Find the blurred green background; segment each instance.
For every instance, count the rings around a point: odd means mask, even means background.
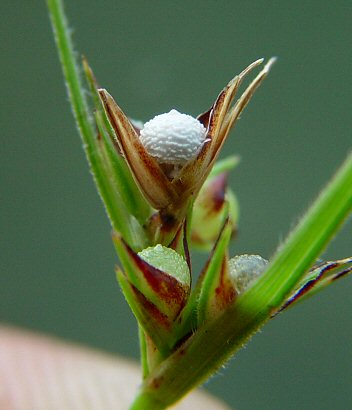
[[[318,2],[258,1],[119,1],[66,1],[76,48],[87,56],[101,84],[108,89],[131,117],[146,120],[173,107],[194,115],[206,109],[229,79],[258,57],[275,55],[279,58],[270,75],[249,105],[227,143],[222,156],[236,152],[243,160],[231,177],[231,184],[239,198],[241,206],[240,236],[233,247],[233,254],[256,253],[269,257],[351,148],[351,27],[352,5],[350,1]],[[110,238],[110,227],[89,173],[69,106],[44,1],[5,1],[2,10],[1,74],[1,265],[0,310],[1,320],[132,357],[138,357],[136,324],[115,281],[114,266],[117,261]],[[333,285],[330,289],[270,322],[206,388],[239,410],[352,409],[351,310],[352,280],[347,279]],[[325,253],[324,259],[341,258],[352,254],[351,219]]]

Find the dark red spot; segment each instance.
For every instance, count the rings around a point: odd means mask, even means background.
[[[150,384],[151,384],[151,387],[155,389],[158,389],[162,383],[164,378],[162,377],[156,377],[158,378],[153,378]]]

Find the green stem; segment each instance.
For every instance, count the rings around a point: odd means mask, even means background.
[[[277,253],[265,274],[245,293],[238,300],[231,308],[226,311],[216,320],[204,325],[175,352],[155,369],[144,382],[135,400],[130,409],[137,410],[164,409],[180,399],[191,389],[202,382],[232,354],[242,346],[271,316],[274,311],[284,302],[286,297],[294,288],[300,279],[324,249],[344,220],[352,210],[352,154],[350,154],[335,176],[315,202],[300,223],[293,231]]]
[[[48,7],[54,32],[55,38],[59,53],[61,63],[66,81],[68,92],[74,115],[86,149],[90,147],[91,141],[95,139],[95,131],[89,119],[88,107],[83,94],[83,87],[80,80],[79,71],[74,56],[74,52],[69,33],[69,29],[64,12],[62,0],[47,0]],[[87,153],[88,156],[92,154]]]
[[[166,408],[165,404],[163,402],[159,402],[156,397],[152,396],[145,394],[147,395],[140,395],[136,397],[136,398],[129,408],[129,410],[162,410]]]
[[[62,0],[47,0],[48,7],[54,32],[55,38],[71,104],[76,122],[80,133],[87,158],[98,189],[113,227],[117,231],[121,232],[129,243],[141,243],[142,241],[137,224],[132,221],[130,215],[121,199],[120,195],[116,191],[110,181],[111,177],[111,171],[106,166],[105,155],[102,151],[102,146],[97,138],[97,133],[88,109],[88,105],[85,98],[85,92],[81,80],[78,66],[75,59],[74,52],[64,11]]]
[[[140,351],[140,358],[141,362],[142,376],[144,380],[148,375],[149,373],[148,359],[147,356],[147,348],[146,337],[143,329],[139,324],[138,326],[139,343]]]

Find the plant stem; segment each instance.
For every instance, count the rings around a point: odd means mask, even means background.
[[[142,242],[141,228],[133,221],[122,200],[119,194],[111,183],[112,172],[106,162],[106,152],[103,152],[102,145],[97,138],[97,133],[89,112],[80,75],[80,71],[76,62],[68,26],[64,12],[63,3],[61,0],[47,0],[48,7],[54,32],[56,42],[70,100],[76,122],[83,142],[83,146],[99,193],[102,199],[113,228],[117,231],[121,232],[129,243],[138,244]]]
[[[149,372],[148,360],[147,355],[147,348],[146,337],[144,331],[141,326],[142,325],[138,325],[139,342],[140,352],[140,359],[141,363],[142,375],[143,379],[144,379],[148,376]]]
[[[94,140],[96,135],[93,127],[89,119],[88,108],[83,93],[82,94],[83,87],[80,80],[79,71],[74,56],[73,48],[69,33],[69,30],[64,12],[62,0],[47,0],[48,7],[54,32],[55,38],[59,53],[61,63],[66,81],[67,89],[75,118],[84,143],[87,144],[84,149],[90,148],[90,140]]]
[[[333,178],[283,245],[278,251],[268,269],[258,281],[246,292],[242,295],[234,305],[214,321],[204,325],[174,353],[157,367],[144,382],[131,408],[137,410],[163,409],[177,401],[194,387],[202,382],[232,354],[237,350],[270,318],[272,313],[278,309],[306,271],[315,261],[352,209],[352,152]]]
[[[157,400],[157,397],[145,394],[146,395],[141,395],[137,396],[132,404],[129,408],[129,410],[162,410],[169,406],[165,404]]]

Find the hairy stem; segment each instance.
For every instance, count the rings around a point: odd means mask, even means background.
[[[102,149],[102,142],[97,137],[97,132],[93,121],[89,113],[88,105],[85,96],[85,91],[81,80],[79,67],[76,61],[73,47],[68,26],[64,12],[63,3],[61,0],[47,0],[48,7],[61,64],[66,82],[67,90],[75,119],[83,142],[83,146],[99,193],[106,208],[107,213],[114,229],[121,232],[129,243],[141,243],[141,236],[138,229],[138,224],[132,224],[131,218],[119,194],[110,182],[111,178],[111,169],[107,166],[105,149]]]

